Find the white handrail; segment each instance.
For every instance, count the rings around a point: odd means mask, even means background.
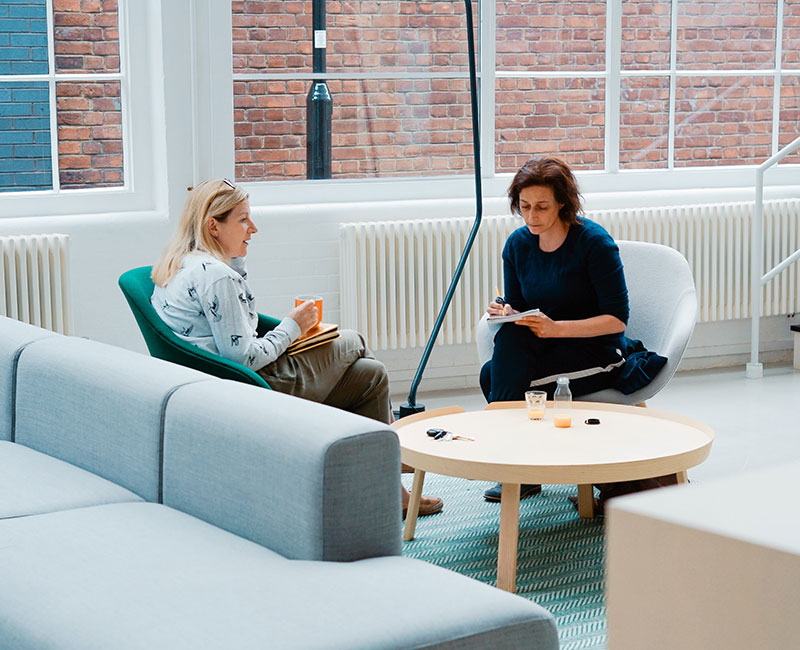
[[[756,171],[756,185],[755,208],[751,230],[751,360],[746,367],[746,377],[751,378],[757,378],[763,376],[763,366],[758,360],[759,353],[762,286],[800,257],[800,248],[768,272],[762,276],[763,258],[763,196],[764,174],[767,169],[773,166],[800,146],[800,136],[761,164]]]

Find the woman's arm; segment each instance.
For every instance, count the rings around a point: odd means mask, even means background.
[[[538,316],[531,316],[525,317],[514,323],[515,325],[526,326],[537,336],[541,338],[587,338],[624,332],[626,324],[616,317],[608,314],[599,315],[585,319],[573,320],[554,321],[541,312]]]
[[[248,318],[249,307],[241,290],[231,277],[222,277],[211,284],[201,299],[204,313],[209,323],[214,341],[220,355],[233,361],[247,366],[253,369],[258,369],[276,360],[301,333],[301,328],[292,318],[285,318],[262,338],[257,338],[255,330]]]

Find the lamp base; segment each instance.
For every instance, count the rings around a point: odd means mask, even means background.
[[[423,412],[425,411],[425,407],[423,404],[419,404],[411,405],[406,403],[400,405],[399,412],[399,417],[402,418],[411,415]]]

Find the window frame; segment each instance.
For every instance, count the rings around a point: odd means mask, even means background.
[[[137,165],[136,161],[153,160],[157,149],[152,123],[153,105],[159,94],[152,83],[153,75],[153,34],[155,6],[152,0],[118,0],[118,18],[120,69],[118,73],[64,73],[55,71],[53,0],[47,0],[48,72],[37,75],[10,75],[0,77],[0,81],[47,81],[49,90],[52,171],[53,175],[53,189],[0,192],[0,219],[56,215],[80,215],[147,210],[154,208],[155,165]],[[123,185],[115,187],[79,188],[61,189],[60,184],[58,163],[58,132],[55,84],[64,81],[83,82],[105,80],[120,81],[123,163]]]
[[[497,21],[495,0],[481,0],[479,15],[478,87],[492,88],[493,92],[480,94],[482,173],[485,195],[503,196],[513,174],[497,172],[495,158],[495,85],[497,78],[564,78],[578,76],[604,79],[606,89],[604,170],[576,171],[584,193],[641,193],[640,188],[675,195],[711,190],[709,196],[730,197],[725,188],[753,188],[757,165],[734,165],[675,167],[674,152],[676,88],[680,76],[771,76],[774,80],[771,156],[779,150],[781,77],[785,75],[800,75],[800,69],[784,68],[782,53],[785,0],[776,0],[775,66],[765,70],[679,70],[677,63],[678,3],[686,0],[671,0],[669,68],[654,70],[631,70],[622,67],[622,0],[606,0],[606,53],[604,70],[594,71],[505,71],[496,69],[495,37]],[[252,204],[336,203],[340,202],[455,198],[473,195],[473,175],[462,175],[315,180],[265,181],[241,181],[249,191]],[[624,78],[648,76],[669,77],[668,166],[649,169],[620,169],[620,111],[621,83]],[[214,80],[216,87],[226,84],[232,88],[233,81],[312,78],[340,79],[343,73],[305,74],[277,73],[233,73],[231,65],[230,78]],[[768,182],[775,186],[798,186],[797,164],[784,164],[770,172]],[[349,78],[379,79],[387,76],[379,72],[347,74]],[[420,73],[400,73],[392,71],[390,77],[420,78]],[[213,35],[227,38],[232,45],[232,33]]]

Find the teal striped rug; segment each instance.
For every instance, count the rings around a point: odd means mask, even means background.
[[[518,595],[533,600],[553,613],[558,626],[562,650],[574,650],[588,648],[606,648],[606,615],[603,599],[604,575],[603,549],[604,545],[603,520],[582,520],[566,496],[576,493],[576,486],[545,486],[541,494],[521,501],[517,587]],[[481,493],[492,484],[427,474],[423,494],[440,496],[445,500],[444,510],[439,514],[418,519],[414,541],[404,542],[403,554],[447,568],[491,585],[496,584],[496,575],[500,504],[485,502]],[[403,475],[404,483],[410,488],[411,475]]]

